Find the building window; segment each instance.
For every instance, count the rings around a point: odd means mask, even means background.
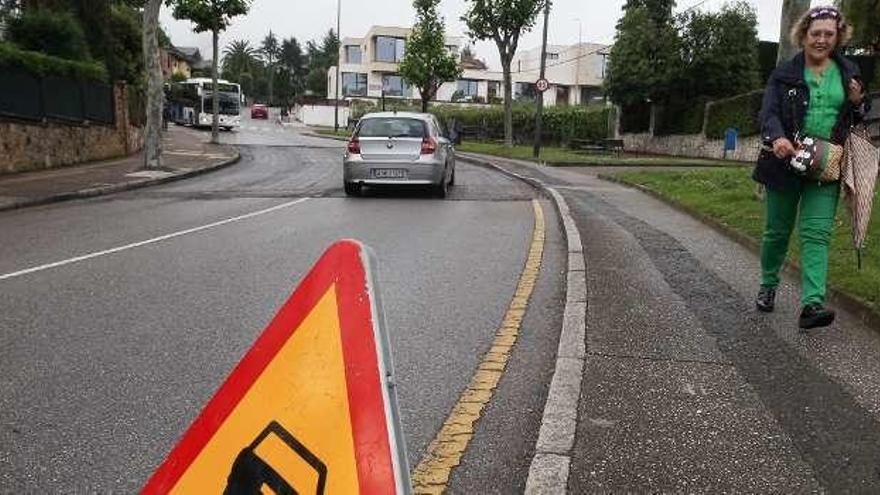
[[[401,76],[394,74],[385,74],[382,78],[382,82],[384,90],[384,94],[387,96],[409,97],[411,94],[411,90],[404,82]]]
[[[351,64],[362,64],[362,51],[360,46],[356,45],[346,45],[345,48],[345,57],[346,63]]]
[[[516,100],[532,101],[536,99],[537,92],[533,83],[527,83],[519,82],[515,84],[514,96]]]
[[[489,99],[496,98],[501,98],[501,83],[498,81],[488,81],[488,88],[487,95]]]
[[[344,72],[342,75],[342,92],[343,96],[367,96],[367,74],[363,73],[350,73]]]
[[[559,58],[559,53],[547,53],[547,56],[548,60],[558,60]]]
[[[458,95],[460,100],[472,100],[478,96],[478,82],[475,80],[458,80],[457,85],[456,95]]]
[[[376,61],[381,62],[399,63],[403,59],[405,51],[405,40],[406,39],[382,36],[376,36]]]
[[[581,105],[599,104],[604,102],[604,95],[603,91],[601,87],[596,87],[586,86],[581,88]]]

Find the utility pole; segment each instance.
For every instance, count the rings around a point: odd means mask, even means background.
[[[337,55],[337,59],[335,75],[334,125],[334,131],[338,133],[339,127],[339,105],[340,73],[341,54],[343,50],[343,47],[341,43],[340,22],[341,14],[341,0],[337,0],[337,27],[336,34],[338,42]]]
[[[533,157],[537,159],[540,154],[542,131],[542,120],[544,91],[537,91],[537,102],[534,145],[533,150]],[[544,80],[546,73],[546,56],[547,46],[548,24],[550,4],[550,0],[545,0],[544,13],[543,38],[541,51],[540,70],[540,80]]]
[[[579,79],[582,54],[582,24],[580,18],[575,19],[578,23],[578,38],[576,67],[575,70],[575,91],[577,91],[577,95],[575,99],[581,106],[585,103],[582,100],[583,92],[581,88]]]

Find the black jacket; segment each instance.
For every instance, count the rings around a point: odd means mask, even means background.
[[[802,179],[790,170],[785,159],[777,159],[772,152],[772,142],[781,137],[785,137],[794,142],[795,133],[803,127],[810,99],[809,88],[804,79],[805,57],[802,51],[792,59],[776,68],[770,77],[763,99],[760,115],[762,138],[764,146],[759,156],[753,175],[754,180],[773,190],[789,190],[799,188]],[[831,136],[832,142],[842,145],[848,137],[851,126],[862,121],[869,108],[867,98],[859,105],[853,105],[847,97]],[[833,57],[841,71],[845,94],[848,95],[847,87],[854,78],[863,84],[858,66],[835,51]]]

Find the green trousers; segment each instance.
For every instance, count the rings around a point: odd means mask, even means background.
[[[762,287],[776,287],[779,283],[779,273],[786,257],[791,233],[797,219],[799,231],[802,280],[801,297],[802,305],[817,303],[824,304],[826,293],[829,245],[839,196],[839,183],[821,185],[815,182],[805,182],[800,190],[784,191],[766,191],[766,223],[761,252],[762,278]]]

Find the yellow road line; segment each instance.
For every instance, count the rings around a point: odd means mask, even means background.
[[[429,445],[427,451],[412,473],[413,492],[417,494],[441,494],[446,488],[453,469],[458,466],[474,434],[474,425],[492,398],[518,337],[521,324],[540,270],[545,240],[545,225],[542,207],[537,200],[533,200],[535,223],[533,237],[526,263],[513,298],[502,322],[496,333],[492,346],[483,358],[467,388],[462,394],[438,433]]]

